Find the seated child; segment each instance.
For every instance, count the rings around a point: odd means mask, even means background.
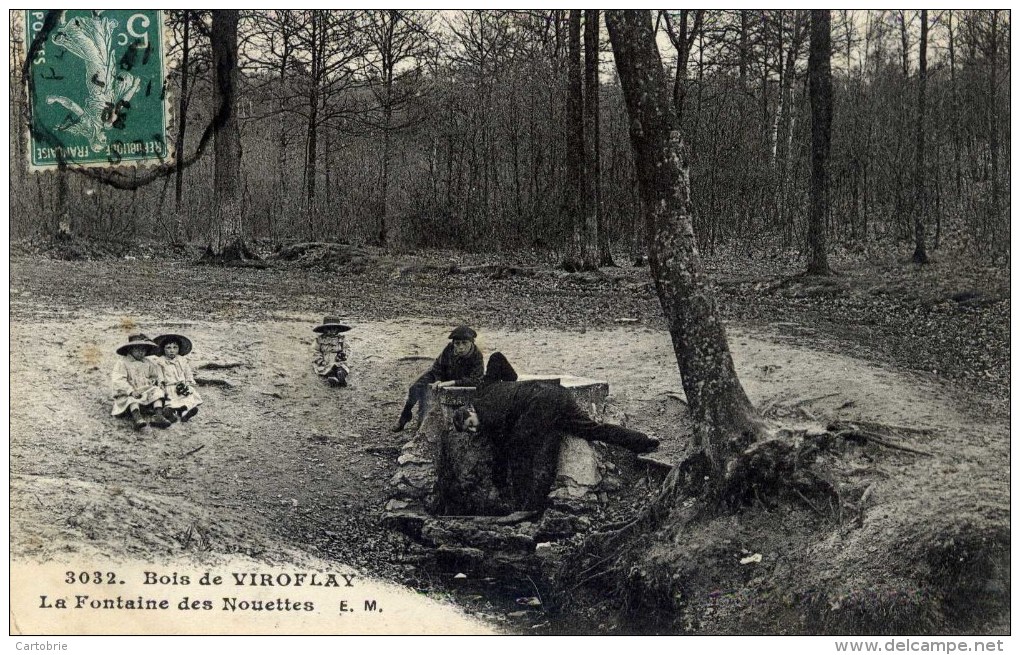
[[[153,411],[153,418],[148,422],[157,427],[168,427],[171,423],[162,413],[165,396],[163,385],[163,375],[160,368],[149,356],[156,354],[160,347],[143,334],[130,335],[128,343],[117,348],[118,359],[111,375],[113,391],[113,401],[112,416],[120,416],[130,412],[136,431],[146,427],[147,423],[142,414],[143,409]]]
[[[338,317],[326,316],[322,324],[312,329],[319,334],[316,340],[316,352],[313,362],[313,370],[332,387],[346,387],[350,369],[349,365],[350,349],[342,333],[349,331],[351,327],[342,323]]]
[[[161,348],[161,355],[155,359],[161,369],[164,379],[164,387],[167,398],[164,410],[165,417],[172,422],[176,422],[179,413],[182,422],[187,422],[198,413],[198,406],[203,402],[197,390],[194,374],[186,356],[192,351],[191,339],[175,334],[158,335],[153,341]]]
[[[482,353],[475,344],[477,333],[470,326],[462,325],[455,328],[448,336],[451,342],[443,350],[430,369],[421,375],[411,386],[401,414],[395,425],[391,428],[391,432],[401,432],[412,417],[414,406],[419,405],[418,421],[419,425],[428,412],[428,387],[444,382],[452,382],[457,386],[476,386],[483,378],[484,370]]]

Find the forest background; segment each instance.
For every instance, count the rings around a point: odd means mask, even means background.
[[[588,267],[644,252],[635,172],[622,94],[607,40],[596,12],[587,11],[584,40],[583,109],[568,98],[581,98],[582,80],[573,80],[570,11],[401,11],[240,11],[238,33],[239,218],[244,237],[274,246],[293,241],[335,241],[406,248],[453,248],[475,251],[531,250]],[[914,246],[920,217],[926,250],[952,249],[989,264],[1008,260],[1010,147],[1010,17],[1008,11],[934,10],[925,13],[925,71],[920,57],[921,11],[840,10],[831,12],[832,119],[827,227],[830,248],[857,253]],[[658,11],[657,28],[675,111],[689,151],[694,227],[703,253],[726,247],[752,258],[804,250],[808,232],[811,138],[808,68],[809,12],[798,10]],[[68,170],[49,175],[27,174],[25,130],[11,130],[11,237],[49,237],[64,227],[77,236],[123,244],[142,238],[215,244],[225,237],[214,207],[214,157],[206,156],[135,189],[118,189]],[[176,150],[193,157],[217,108],[211,47],[211,11],[167,10],[171,73],[165,85],[176,121]],[[19,29],[12,20],[11,117],[14,125],[26,113]],[[127,173],[123,185],[130,186],[142,173]],[[571,125],[588,125],[583,137]]]

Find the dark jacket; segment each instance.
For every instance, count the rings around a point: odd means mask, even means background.
[[[474,345],[469,353],[461,357],[454,356],[454,346],[452,342],[447,345],[428,371],[419,378],[416,384],[428,384],[439,381],[455,381],[456,386],[476,386],[484,374],[483,356],[480,350]]]
[[[505,356],[500,352],[493,352],[489,359],[485,374],[478,386],[482,388],[490,384],[500,382],[513,382],[518,380],[518,376],[516,372]]]
[[[576,405],[568,391],[558,386],[537,382],[492,382],[480,388],[473,402],[480,424],[480,431],[491,443],[493,480],[511,510],[537,510],[543,508],[555,477],[561,436],[558,424],[563,411],[570,404]]]
[[[492,382],[479,388],[473,404],[479,420],[481,433],[490,439],[493,456],[493,477],[514,509],[541,509],[555,479],[561,437],[568,434],[590,441],[598,440],[637,452],[646,452],[654,448],[656,442],[641,432],[620,426],[593,421],[578,405],[571,392],[556,382],[528,381],[524,382]]]
[[[493,382],[480,389],[473,402],[483,431],[494,438],[509,438],[517,424],[522,418],[526,418],[528,423],[545,427],[547,431],[554,431],[566,405],[576,404],[568,391],[557,384],[536,381],[532,382]]]

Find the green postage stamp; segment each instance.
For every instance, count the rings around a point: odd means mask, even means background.
[[[114,166],[167,162],[172,155],[168,129],[168,100],[166,90],[165,40],[160,10],[28,10],[24,12],[27,93],[29,110],[29,159],[31,170],[43,170],[61,166]]]

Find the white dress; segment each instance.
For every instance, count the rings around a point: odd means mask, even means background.
[[[203,402],[198,392],[196,383],[192,369],[185,356],[177,355],[172,360],[164,355],[157,357],[156,361],[161,369],[164,380],[166,394],[168,399],[166,405],[175,409],[190,409],[199,405]],[[180,393],[177,389],[178,385],[182,383],[187,386],[187,394]]]
[[[350,371],[349,361],[350,357],[350,348],[343,335],[334,335],[322,334],[316,340],[316,352],[313,362],[313,371],[323,377],[335,375],[345,380]]]
[[[163,385],[164,378],[161,367],[150,358],[137,360],[129,356],[120,356],[117,361],[111,374],[111,381],[113,392],[113,406],[111,414],[115,416],[119,416],[128,410],[131,405],[147,406],[165,397]],[[141,397],[133,397],[131,393],[137,393]]]

